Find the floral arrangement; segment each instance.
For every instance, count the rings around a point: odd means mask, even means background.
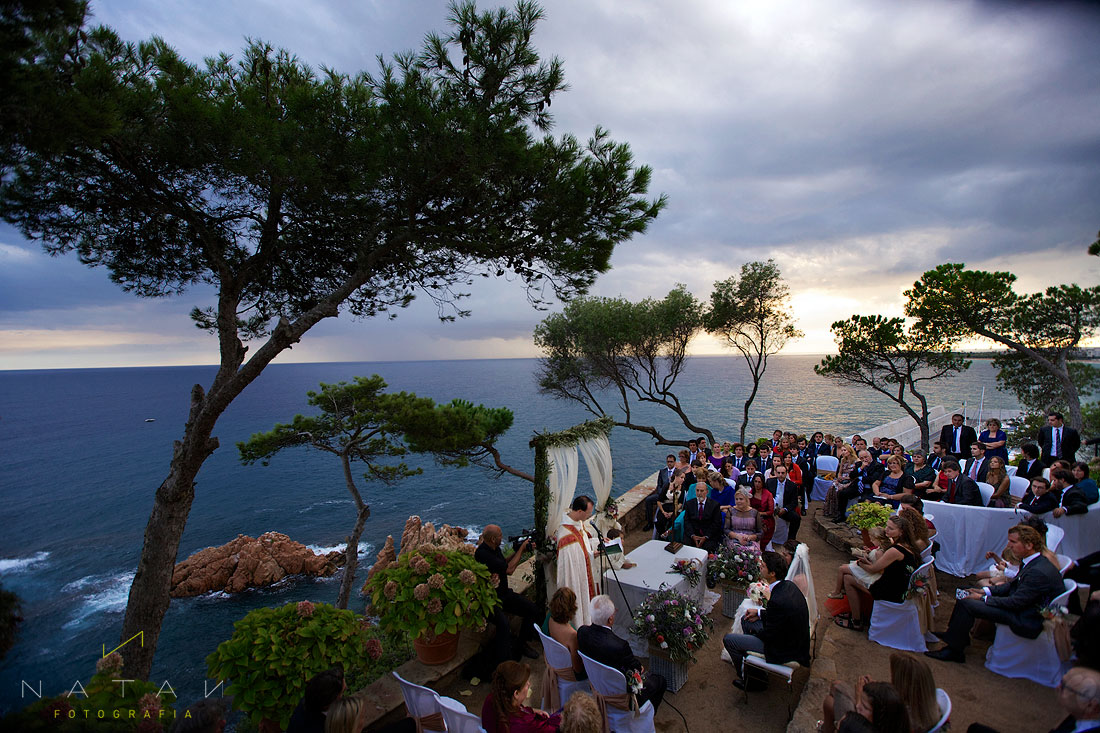
[[[708,577],[712,583],[730,583],[738,586],[745,587],[761,579],[760,561],[761,555],[755,545],[745,545],[732,548],[724,547],[720,548],[716,554],[711,556],[708,563]]]
[[[885,526],[893,512],[889,506],[876,502],[865,501],[857,504],[850,510],[846,521],[849,525],[862,530],[868,530],[875,527]]]
[[[676,662],[695,661],[694,652],[703,646],[709,637],[709,631],[714,624],[695,601],[663,585],[660,589],[652,593],[638,606],[631,632],[638,637],[647,639],[652,645],[666,651],[670,659]]]
[[[686,579],[692,588],[696,587],[701,579],[701,575],[700,566],[697,560],[681,559],[677,559],[666,573],[680,575]]]
[[[628,691],[632,696],[636,696],[641,693],[644,686],[644,682],[640,671],[634,668],[626,677],[627,681]]]
[[[280,607],[258,608],[234,623],[233,637],[221,643],[206,659],[209,677],[214,680],[227,680],[226,693],[232,696],[234,707],[243,711],[256,726],[265,718],[285,728],[295,707],[303,696],[306,683],[317,674],[338,665],[343,667],[349,689],[360,689],[377,677],[407,661],[410,655],[406,639],[385,632],[355,612],[305,600]]]
[[[474,548],[467,544],[460,550],[445,550],[440,547],[428,545],[400,555],[398,559],[373,574],[367,581],[371,612],[378,615],[380,625],[387,630],[404,632],[411,638],[457,632],[463,628],[481,628],[487,616],[501,603],[495,589],[501,581],[472,556]]]
[[[913,575],[915,569],[910,566],[906,566],[906,571],[910,576],[909,586],[903,596],[903,600],[907,599],[917,594],[922,594],[927,592],[928,584],[928,576],[924,574]]]
[[[1040,611],[1042,618],[1047,621],[1054,621],[1062,619],[1068,615],[1068,611],[1067,607],[1059,605],[1049,605],[1042,608]]]
[[[616,499],[610,496],[604,502],[602,512],[612,517],[617,518],[619,513],[618,505]]]
[[[762,608],[766,608],[770,595],[768,583],[762,581],[758,581],[751,584],[748,589],[748,596],[752,603],[756,604]]]

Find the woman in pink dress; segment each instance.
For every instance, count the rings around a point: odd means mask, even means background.
[[[750,506],[757,510],[761,523],[760,548],[766,548],[775,532],[775,504],[773,495],[766,489],[763,474],[757,473],[753,475],[752,486],[752,495],[750,501]]]

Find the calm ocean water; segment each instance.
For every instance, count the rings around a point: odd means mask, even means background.
[[[190,386],[211,381],[214,367],[180,367],[0,372],[0,582],[22,598],[25,619],[14,648],[0,664],[0,713],[29,703],[22,681],[53,695],[91,677],[102,646],[115,647],[154,492],[165,475],[173,441],[183,432]],[[203,466],[179,559],[202,548],[275,529],[320,551],[340,546],[355,520],[338,461],[303,449],[278,455],[268,467],[240,465],[234,444],[306,410],[305,393],[319,384],[380,373],[394,390],[407,390],[442,401],[458,398],[514,410],[517,420],[499,445],[505,461],[529,470],[534,462],[528,443],[533,432],[560,430],[590,417],[578,406],[538,395],[534,379],[535,360],[482,360],[476,361],[273,365],[236,400],[215,429],[222,446]],[[428,459],[413,459],[426,473],[393,486],[370,485],[365,492],[373,511],[363,536],[363,552],[371,557],[390,533],[398,537],[408,515],[478,529],[493,520],[511,534],[532,523],[531,485],[514,477],[493,478],[475,469],[439,468]],[[231,634],[233,622],[254,608],[300,600],[335,601],[339,577],[315,580],[290,579],[272,588],[231,596],[216,594],[172,602],[158,648],[152,679],[169,681],[185,704],[202,695],[206,655]],[[904,415],[898,407],[872,391],[836,385],[812,373],[818,356],[773,357],[751,414],[749,436],[768,435],[774,428],[845,433],[865,429]],[[689,415],[725,440],[737,437],[743,400],[751,383],[742,360],[731,357],[692,358],[677,391]],[[623,492],[654,471],[668,451],[640,433],[618,428],[613,432],[614,494]],[[984,384],[987,407],[1015,407],[1013,399],[994,391],[993,371],[988,361],[975,361],[971,371],[929,389],[932,405],[957,406],[966,400],[975,411]],[[640,416],[674,435],[687,435],[666,413],[643,411]],[[582,462],[581,491],[587,485]]]

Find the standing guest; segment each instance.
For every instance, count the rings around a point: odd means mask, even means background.
[[[341,697],[347,688],[342,667],[335,667],[317,674],[307,682],[303,698],[293,712],[288,724],[287,733],[324,733],[325,715],[330,706]]]
[[[783,432],[777,429],[773,433],[771,441],[771,448],[773,449],[778,448],[783,437]]]
[[[936,471],[927,463],[924,451],[920,449],[914,449],[912,456],[912,477],[914,481],[914,494],[919,497],[924,497],[928,489],[932,488],[936,478]]]
[[[941,650],[925,652],[926,656],[936,659],[961,663],[965,662],[964,650],[970,641],[970,632],[975,619],[984,619],[1008,625],[1013,633],[1028,639],[1036,639],[1042,631],[1043,621],[1040,610],[1062,591],[1064,586],[1058,569],[1042,553],[1044,545],[1039,533],[1027,525],[1018,525],[1008,530],[1008,547],[1016,557],[1021,558],[1021,570],[1010,583],[993,587],[969,589],[968,596],[956,602],[946,632],[935,634],[946,643]]]
[[[668,486],[676,469],[676,457],[670,453],[666,458],[666,465],[657,472],[656,490],[644,499],[646,521],[642,531],[648,531],[652,529],[656,513],[656,507],[661,497],[667,492]]]
[[[1017,508],[1037,515],[1052,511],[1058,506],[1058,497],[1057,492],[1051,490],[1051,483],[1046,479],[1040,476],[1032,479],[1029,487]]]
[[[603,719],[597,704],[592,696],[583,692],[575,692],[564,706],[562,713],[560,733],[601,733],[603,726]]]
[[[1096,503],[1100,500],[1100,490],[1095,480],[1090,478],[1090,469],[1088,464],[1084,462],[1078,462],[1074,464],[1072,471],[1076,481],[1076,485],[1084,494],[1089,505]]]
[[[561,716],[557,713],[550,715],[544,711],[531,708],[525,704],[531,693],[529,666],[525,663],[506,661],[499,664],[493,674],[491,691],[484,701],[481,712],[483,729],[500,733],[554,733],[559,730]]]
[[[535,605],[524,596],[510,589],[508,579],[516,570],[530,544],[530,540],[525,540],[509,559],[505,559],[500,547],[502,543],[502,530],[498,525],[490,524],[483,529],[480,542],[475,551],[474,558],[489,569],[490,573],[497,575],[499,580],[496,590],[501,603],[488,619],[496,628],[495,645],[496,659],[498,663],[512,656],[522,654],[535,659],[537,654],[529,645],[534,636],[533,625],[539,623],[540,615]],[[510,615],[520,618],[520,635],[518,641],[512,642]]]
[[[707,459],[712,455],[712,451],[708,444],[707,439],[703,436],[699,436],[696,441],[699,453],[696,457],[703,461]]]
[[[973,442],[970,447],[971,458],[966,461],[963,471],[967,477],[976,482],[986,482],[989,466],[988,460],[985,455],[986,451],[986,446],[980,442]]]
[[[1026,443],[1021,448],[1022,457],[1017,463],[1018,469],[1016,475],[1029,479],[1041,476],[1046,466],[1040,459],[1040,449],[1035,443]]]
[[[778,553],[767,551],[762,554],[760,562],[763,578],[769,585],[769,597],[765,608],[758,611],[750,608],[742,619],[743,634],[727,634],[723,639],[723,645],[731,657],[737,677],[733,684],[739,689],[760,690],[767,688],[766,680],[745,680],[744,657],[747,652],[762,653],[769,664],[784,664],[793,661],[805,666],[809,666],[809,614],[806,598],[795,583],[784,579],[788,569],[788,560]]]
[[[549,606],[548,635],[570,651],[572,669],[575,680],[582,680],[588,678],[578,651],[577,632],[571,623],[576,614],[577,608],[577,599],[575,594],[569,587],[562,587],[557,590],[551,600]]]
[[[760,548],[767,548],[775,532],[775,504],[773,495],[768,491],[762,474],[755,473],[751,486],[752,496],[750,500],[750,506],[757,511],[761,521]]]
[[[949,456],[959,462],[970,456],[970,445],[977,440],[977,436],[973,428],[964,424],[964,416],[957,413],[952,415],[950,424],[945,426],[941,429],[940,442],[944,445]]]
[[[368,708],[364,699],[357,695],[337,699],[330,707],[326,715],[324,729],[325,733],[361,733],[365,725]]]
[[[1048,413],[1046,426],[1041,429],[1038,440],[1042,453],[1042,459],[1047,465],[1051,465],[1056,458],[1068,460],[1071,464],[1076,461],[1076,452],[1080,447],[1081,442],[1078,432],[1073,428],[1065,425],[1062,413],[1053,411]]]
[[[725,446],[721,444],[716,443],[713,449],[712,453],[709,457],[709,462],[715,471],[720,471],[724,464],[726,459]]]
[[[655,711],[661,704],[666,687],[666,683],[663,677],[657,674],[646,674],[642,664],[633,654],[627,641],[619,637],[612,631],[616,611],[613,600],[608,595],[600,595],[593,599],[592,624],[578,628],[579,651],[592,659],[619,670],[626,676],[637,670],[643,673],[644,681],[643,689],[637,696],[638,704],[643,706],[646,701],[651,701]]]
[[[1010,479],[1005,468],[1005,461],[998,455],[994,455],[989,461],[989,467],[985,481],[994,487],[994,492],[989,502],[988,506],[996,508],[1007,508],[1009,504]]]
[[[591,535],[586,527],[588,519],[593,515],[594,503],[590,498],[582,495],[575,498],[557,531],[557,587],[570,587],[577,596],[578,610],[574,617],[574,626],[578,628],[591,620],[590,599],[596,594],[591,564],[592,554],[596,547],[596,540]]]
[[[696,485],[696,498],[688,501],[685,507],[684,532],[691,544],[713,554],[716,550],[722,535],[722,525],[721,510],[717,502],[707,501],[707,487],[705,483],[699,481]]]
[[[952,460],[944,462],[942,474],[947,479],[947,486],[944,491],[942,500],[948,503],[975,506],[984,506],[980,491],[976,483],[968,477],[962,474],[959,464]]]
[[[1088,512],[1088,502],[1083,491],[1075,486],[1073,473],[1067,469],[1058,468],[1051,471],[1051,487],[1059,491],[1058,506],[1052,510],[1052,517],[1057,518],[1067,515],[1084,514]]]
[[[746,488],[739,488],[736,493],[734,506],[725,512],[724,537],[724,542],[727,548],[737,548],[742,546],[751,545],[759,549],[762,535],[762,522],[758,512],[751,507],[751,492]]]
[[[688,441],[689,463],[696,460],[698,457],[698,445],[696,439],[692,439]]]
[[[799,494],[800,487],[789,480],[786,467],[781,465],[776,468],[776,475],[766,482],[766,487],[775,499],[776,508],[776,517],[787,521],[789,526],[787,543],[793,546],[796,540],[797,534],[800,527],[801,517],[798,511]]]
[[[881,573],[880,578],[869,587],[872,599],[900,603],[908,589],[911,572],[920,565],[920,551],[912,520],[904,515],[894,515],[887,521],[886,534],[892,544],[875,562],[864,558],[857,560],[858,566],[870,574]],[[855,575],[847,574],[843,581],[845,593],[851,610],[849,617],[837,616],[833,621],[839,626],[855,630],[863,630],[862,612],[863,604],[860,586]]]
[[[978,437],[978,441],[982,443],[986,446],[986,458],[990,459],[994,456],[999,456],[1007,464],[1008,460],[1007,439],[1006,433],[1002,429],[1001,422],[996,418],[990,418],[986,424],[986,429],[981,432]]]

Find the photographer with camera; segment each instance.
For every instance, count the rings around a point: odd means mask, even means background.
[[[508,659],[518,660],[520,653],[530,658],[537,658],[538,653],[529,647],[534,633],[533,625],[539,622],[539,613],[534,603],[509,588],[508,577],[515,572],[532,541],[530,536],[513,539],[520,540],[511,558],[506,560],[500,548],[503,537],[501,527],[491,524],[484,528],[474,557],[498,577],[497,593],[503,604],[487,619],[497,627],[494,643],[497,664]],[[518,645],[514,648],[510,625],[509,615],[520,617],[520,634]]]

